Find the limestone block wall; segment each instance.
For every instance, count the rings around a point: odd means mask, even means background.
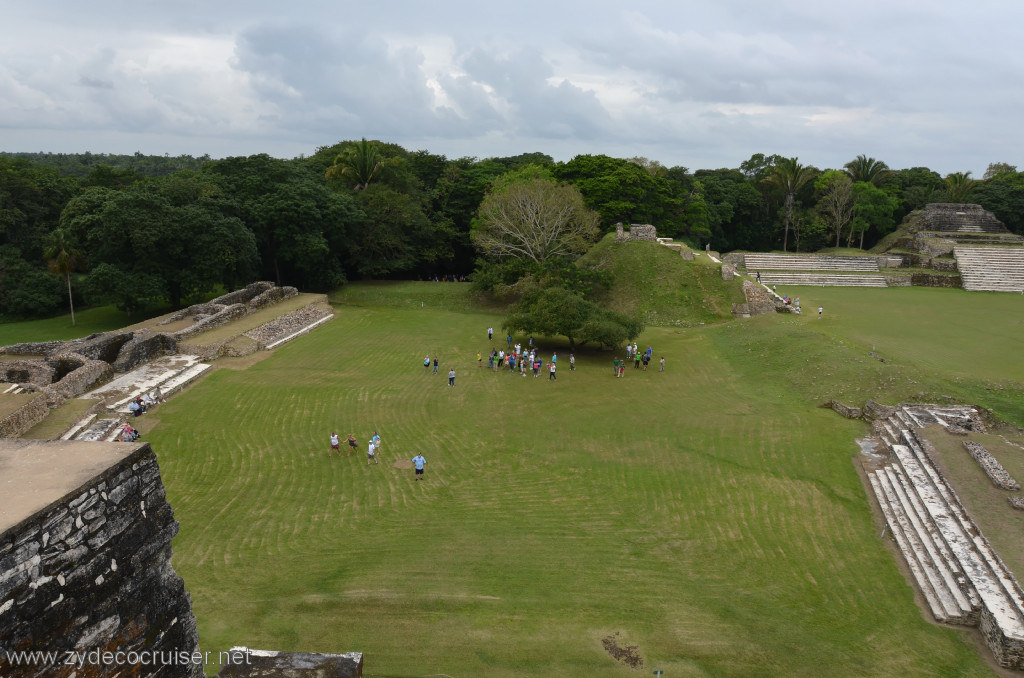
[[[43,361],[35,360],[12,360],[0,363],[0,375],[2,375],[2,381],[10,383],[30,383],[38,387],[42,387],[51,383],[56,372],[55,368]]]
[[[148,444],[141,444],[117,462],[92,476],[88,481],[0,533],[0,651],[55,651],[61,661],[71,652],[82,654],[82,667],[66,666],[39,656],[12,661],[9,654],[0,652],[0,675],[9,678],[25,676],[148,676],[201,678],[203,666],[184,657],[198,651],[198,635],[189,597],[179,576],[172,570],[170,541],[179,528],[164,492],[156,458]]]
[[[135,333],[133,337],[122,346],[113,365],[114,372],[127,372],[144,363],[161,356],[175,354],[177,350],[177,341],[173,335],[166,333],[154,333],[146,331]]]
[[[723,281],[731,281],[736,274],[736,268],[729,264],[723,264],[721,267],[721,273]]]
[[[291,297],[299,295],[297,288],[285,286],[286,287],[273,287],[261,293],[246,304],[250,313],[264,307]]]
[[[113,374],[113,369],[110,364],[100,360],[92,360],[79,356],[75,356],[82,359],[80,366],[71,371],[57,382],[44,387],[40,390],[46,398],[47,405],[52,408],[57,407],[68,399],[76,397],[100,384],[109,380]]]
[[[189,327],[172,334],[176,341],[182,341],[229,322],[234,319],[245,315],[249,312],[247,308],[244,304],[238,303],[226,307],[214,314],[203,318]]]
[[[39,394],[7,416],[0,420],[0,438],[17,438],[44,419],[49,411],[46,395]],[[2,565],[0,565],[0,572],[2,572]],[[2,625],[2,618],[0,618],[0,625]],[[0,676],[5,675],[0,671]]]
[[[208,303],[223,305],[247,304],[261,294],[274,287],[274,283],[267,281],[258,281],[249,284],[244,288],[230,292],[214,299]]]
[[[631,224],[629,231],[626,231],[621,223],[616,223],[616,242],[637,241],[644,241],[657,242],[657,234],[656,229],[653,225],[647,224]]]

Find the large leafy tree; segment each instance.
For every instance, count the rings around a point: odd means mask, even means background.
[[[1024,234],[1024,173],[1013,171],[1001,171],[996,174],[986,181],[977,184],[971,194],[971,199],[994,213],[1013,233]]]
[[[790,226],[792,221],[795,198],[800,189],[814,178],[817,173],[814,168],[800,164],[797,157],[791,158],[778,158],[766,176],[765,181],[782,192],[784,199],[784,229],[783,252],[787,251]]]
[[[94,296],[103,301],[113,302],[130,311],[149,301],[163,298],[177,308],[185,298],[212,291],[218,284],[230,287],[252,279],[258,256],[253,235],[238,218],[230,214],[230,204],[225,204],[218,185],[188,172],[162,179],[134,185],[124,191],[109,193],[96,223],[87,236],[92,268],[87,281]]]
[[[895,223],[893,217],[898,201],[883,190],[868,182],[856,182],[852,188],[854,200],[853,217],[850,233],[852,238],[855,233],[860,233],[860,249],[864,248],[865,234],[871,230],[875,239],[887,234],[893,230]]]
[[[525,294],[519,302],[514,305],[503,323],[503,329],[510,333],[517,332],[547,336],[566,336],[572,349],[587,343],[593,343],[608,347],[620,346],[625,340],[635,338],[643,331],[643,322],[624,314],[600,308],[596,303],[586,300],[580,295],[559,286],[536,288]]]
[[[649,162],[613,158],[605,155],[579,155],[568,162],[554,165],[551,172],[555,178],[575,185],[581,192],[588,207],[598,212],[603,226],[608,227],[618,222],[654,224],[663,233],[674,235],[683,229],[682,193],[674,192],[668,177],[669,172],[649,171]]]
[[[535,166],[528,166],[521,170],[504,175],[484,198],[473,226],[472,239],[475,245],[484,255],[500,259],[508,257],[524,259],[534,262],[542,262],[551,257],[578,255],[587,250],[598,234],[598,215],[586,207],[577,187],[555,181],[545,169]]]
[[[854,183],[861,182],[867,182],[879,187],[894,174],[885,162],[861,154],[851,161],[844,165],[847,174]]]
[[[848,175],[837,170],[828,170],[820,175],[815,181],[815,187],[820,196],[817,206],[819,216],[826,229],[835,236],[835,247],[839,247],[841,235],[853,217],[854,198],[852,189],[853,183]]]

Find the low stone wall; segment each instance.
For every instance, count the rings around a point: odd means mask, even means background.
[[[6,654],[0,654],[0,675],[7,677],[63,675],[81,677],[137,675],[190,678],[203,677],[202,663],[181,662],[181,653],[198,652],[198,637],[189,599],[182,580],[171,567],[171,539],[179,529],[166,498],[155,456],[148,444],[142,444],[124,459],[94,476],[91,480],[0,534],[0,646],[7,650],[45,650],[57,652],[62,658],[69,652],[83,653],[82,668],[12,662]],[[122,652],[123,664],[102,661],[101,652]],[[147,664],[129,662],[143,651],[158,661]]]
[[[46,342],[29,342],[0,347],[0,353],[12,355],[23,355],[46,356],[64,346],[68,342],[62,341],[50,341]]]
[[[884,420],[894,415],[896,411],[896,407],[884,405],[868,399],[862,409],[862,412],[865,419],[871,421],[880,420]]]
[[[729,264],[722,264],[721,269],[721,273],[723,281],[732,281],[736,273],[736,268]]]
[[[0,421],[0,438],[17,438],[44,419],[49,411],[46,396],[41,394],[33,398],[24,405],[9,414]],[[2,576],[3,568],[0,564],[0,576]],[[1,671],[0,675],[4,675]]]
[[[297,287],[274,287],[263,292],[251,300],[246,305],[250,313],[260,309],[264,307],[298,295]]]
[[[630,224],[629,232],[624,230],[623,224],[617,222],[615,242],[644,241],[657,242],[657,234],[656,229],[653,225],[647,224]]]
[[[66,375],[55,384],[51,384],[43,388],[42,392],[45,396],[48,407],[55,408],[67,400],[78,396],[109,380],[113,375],[113,369],[109,363],[98,360],[83,359],[81,365]]]
[[[680,254],[683,259],[687,261],[695,261],[695,254],[691,249],[687,248],[680,249]]]
[[[130,341],[126,342],[121,348],[113,365],[113,369],[118,372],[127,372],[144,363],[158,357],[177,353],[177,340],[174,335],[166,333],[154,333],[149,331],[135,333]]]
[[[847,406],[837,401],[831,401],[829,405],[832,409],[847,419],[860,419],[863,415],[863,410],[860,408]]]
[[[258,281],[249,284],[244,288],[225,294],[210,301],[209,303],[224,306],[228,306],[236,304],[248,304],[260,295],[275,287],[274,283],[269,281]]]
[[[243,647],[233,647],[230,652],[236,654],[238,660],[224,666],[218,674],[216,678],[360,678],[363,674],[363,653],[330,654],[314,653],[282,652],[255,650]]]
[[[248,313],[248,308],[243,304],[240,303],[225,307],[219,311],[198,321],[189,327],[183,329],[176,332],[172,335],[175,340],[180,342],[214,328],[225,324]]]
[[[56,373],[55,368],[44,361],[38,360],[12,360],[0,363],[0,369],[1,381],[9,383],[32,384],[39,388],[51,384]]]
[[[970,441],[963,441],[963,445],[968,452],[978,463],[995,486],[1001,489],[1014,491],[1020,489],[1020,485],[988,451],[985,447],[978,443]]]
[[[333,310],[326,302],[326,296],[322,302],[315,303],[293,311],[270,322],[248,331],[243,335],[254,340],[261,351],[268,345],[300,330],[322,318],[333,315]]]
[[[911,276],[911,283],[915,286],[921,286],[947,288],[963,288],[962,279],[960,275],[947,275],[924,273],[913,273]]]
[[[722,262],[730,264],[737,268],[745,267],[745,253],[735,252],[731,252],[721,257]]]
[[[899,287],[912,286],[912,280],[910,275],[885,275],[886,287]]]
[[[929,263],[929,267],[937,271],[954,272],[958,270],[957,260],[949,258],[932,258]]]

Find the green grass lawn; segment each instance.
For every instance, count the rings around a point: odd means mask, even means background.
[[[866,354],[879,315],[907,325],[919,316],[902,311],[912,299],[936,312],[957,294],[882,297],[862,303],[836,289],[807,289],[802,304],[826,306],[826,318],[775,315],[703,328],[650,327],[638,340],[666,358],[667,372],[627,370],[624,380],[611,377],[611,352],[579,352],[577,372],[569,373],[563,345],[541,340],[545,351],[560,350],[558,382],[477,369],[475,354],[489,349],[484,330],[501,316],[472,312],[460,285],[406,283],[392,286],[352,286],[337,295],[336,319],[243,371],[220,370],[161,408],[161,424],[149,434],[182,532],[174,541],[174,564],[192,595],[204,651],[241,644],[264,649],[364,653],[368,676],[636,676],[661,668],[667,676],[988,676],[991,672],[965,632],[930,624],[882,539],[852,459],[868,426],[817,406],[829,396],[860,404],[869,396],[892,402],[924,392],[985,393],[976,378],[938,372],[917,353],[948,348],[967,372],[972,364],[971,326],[977,340],[1006,317],[1001,297],[978,296],[975,324],[935,321],[965,353],[929,333],[892,328],[877,350],[893,361],[882,364]],[[645,659],[639,672],[617,662],[602,648],[602,639],[616,632]],[[355,433],[361,445],[353,457],[327,459],[329,432]],[[425,353],[440,355],[442,373],[455,366],[457,386],[422,370]],[[385,438],[379,465],[367,467],[364,445],[374,428]],[[425,481],[415,482],[407,462],[419,451],[428,461]],[[1006,350],[1012,331],[992,340]],[[978,370],[991,359],[979,354]]]
[[[94,333],[119,329],[134,322],[138,322],[138,318],[133,318],[111,306],[86,309],[75,313],[76,324],[72,325],[70,315],[38,320],[0,323],[0,346],[26,342],[75,339]]]

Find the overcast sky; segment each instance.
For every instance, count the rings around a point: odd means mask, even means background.
[[[645,157],[691,169],[736,167],[754,153],[778,153],[821,168],[838,167],[862,153],[897,167],[927,166],[943,174],[968,170],[979,178],[991,161],[1023,166],[1024,130],[1024,3],[1017,1],[894,0],[841,3],[820,0],[613,2],[549,0],[396,2],[280,0],[132,1],[0,0],[0,151],[97,152],[228,156],[261,153],[290,158],[345,139],[374,138],[453,157],[492,157],[539,151],[563,161],[584,153]]]

